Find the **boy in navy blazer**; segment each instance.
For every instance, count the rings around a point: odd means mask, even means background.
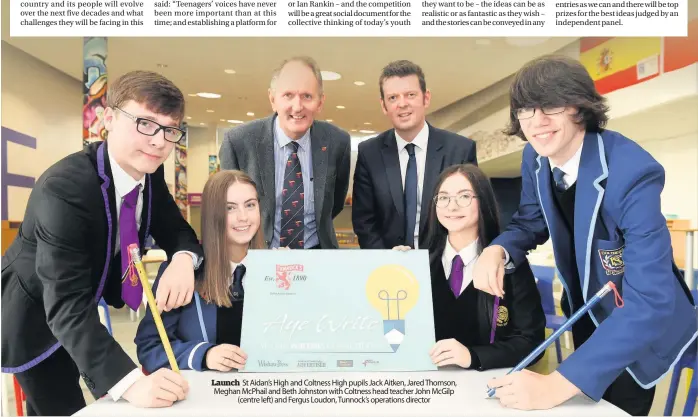
[[[616,132],[604,129],[608,108],[585,68],[578,62],[569,58],[548,56],[536,59],[524,66],[516,75],[510,90],[510,132],[529,142],[523,152],[521,202],[509,227],[480,256],[474,272],[474,285],[489,294],[502,295],[502,278],[506,270],[525,261],[527,252],[551,238],[558,274],[564,288],[562,308],[568,318],[609,281],[615,283],[622,298],[607,296],[572,327],[575,350],[550,376],[523,371],[489,381],[504,406],[523,409],[546,409],[554,407],[581,393],[598,402],[602,397],[632,415],[647,415],[651,407],[656,383],[667,373],[687,349],[696,349],[696,310],[691,295],[673,259],[669,232],[662,214],[660,197],[665,180],[663,167],[636,143]]]

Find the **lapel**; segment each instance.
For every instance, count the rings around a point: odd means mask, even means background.
[[[200,316],[203,320],[206,331],[206,335],[208,336],[208,342],[216,344],[217,339],[217,335],[216,331],[217,325],[217,306],[202,299],[200,305],[201,309],[201,316]],[[201,324],[199,320],[199,327]],[[197,316],[197,322],[199,319]],[[197,313],[198,316],[198,310]]]
[[[146,174],[146,179],[144,184],[143,197],[143,203],[141,215],[141,225],[139,231],[139,245],[142,251],[141,255],[144,255],[146,239],[149,233],[151,207],[152,203],[152,189],[151,176]]]
[[[600,183],[608,177],[608,171],[603,143],[601,135],[596,133],[586,133],[584,140],[576,186],[574,223],[575,247],[585,251],[576,250],[577,267],[582,286],[584,299],[586,302],[589,283],[589,270],[592,244],[597,223],[597,216],[605,190]]]
[[[320,218],[324,201],[324,194],[326,183],[328,163],[328,141],[322,130],[318,129],[317,125],[313,124],[310,130],[310,136],[313,177],[312,178],[315,208],[314,206],[317,223],[319,224],[321,220]]]
[[[425,229],[431,201],[433,197],[433,191],[439,176],[443,169],[444,155],[443,147],[444,141],[440,136],[436,135],[432,126],[428,124],[429,134],[422,192],[422,196],[420,220],[419,236],[426,236]]]
[[[258,168],[260,176],[260,186],[262,190],[263,200],[263,207],[267,207],[266,212],[269,215],[264,220],[268,226],[264,229],[273,231],[274,218],[275,210],[273,209],[276,205],[275,199],[276,194],[275,185],[275,169],[274,148],[275,144],[274,135],[274,122],[276,114],[266,118],[263,124],[262,134],[257,143],[257,154]],[[271,240],[271,236],[266,236],[266,240]]]
[[[118,228],[118,223],[115,198],[115,190],[112,178],[112,173],[107,152],[107,142],[92,143],[87,150],[96,152],[97,165],[97,169],[100,180],[100,185],[106,217],[107,227],[107,231],[106,235],[108,240],[106,245],[107,251],[106,259],[95,298],[98,302],[102,295],[112,260],[116,251],[115,247],[116,239],[116,228]]]
[[[381,152],[386,172],[389,185],[390,193],[392,195],[393,201],[400,219],[404,219],[404,192],[402,184],[402,175],[400,169],[399,157],[394,129],[392,129],[385,135]]]

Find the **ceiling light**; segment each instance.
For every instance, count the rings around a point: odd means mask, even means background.
[[[203,98],[220,98],[221,96],[220,94],[204,92],[200,92],[196,94],[196,95]]]
[[[218,119],[222,122],[225,122],[227,120],[223,119]]]
[[[369,134],[375,133],[375,131],[369,130],[361,130],[358,132],[362,133]]]
[[[235,70],[231,69],[225,69],[224,72],[228,74],[235,74],[236,72]]]
[[[341,105],[337,105],[336,108],[339,109],[345,109],[345,106]]]
[[[253,116],[256,114],[253,112],[247,112],[247,116]]]
[[[358,130],[354,129],[351,129],[352,132],[356,132]]]
[[[355,81],[354,84],[358,86],[362,86],[365,85],[365,82],[361,81]]]
[[[193,97],[197,97],[197,94],[188,94],[188,96]]]
[[[192,118],[189,116],[188,116],[185,118],[189,120]]]
[[[337,80],[341,78],[341,75],[338,73],[330,71],[321,71],[322,80],[325,81]]]
[[[237,120],[226,120],[230,123],[237,124],[241,124],[245,122],[238,120]]]
[[[365,122],[364,125],[371,125],[371,122]]]
[[[215,111],[210,109],[209,109],[205,110],[209,113],[213,113]]]
[[[327,122],[333,122],[333,119],[326,119]]]
[[[202,123],[199,124],[202,125],[202,126],[206,124],[202,122]]]

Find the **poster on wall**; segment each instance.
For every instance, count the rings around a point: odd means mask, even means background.
[[[183,217],[188,220],[188,212],[187,208],[188,204],[187,187],[187,171],[186,167],[187,161],[187,141],[186,139],[175,145],[175,200]]]
[[[84,147],[95,141],[103,141],[106,137],[106,131],[103,121],[103,114],[106,107],[107,77],[106,63],[107,57],[107,37],[85,37],[83,41],[83,122],[82,134]]]
[[[216,155],[209,155],[209,161],[208,170],[209,176],[210,176],[214,174],[220,170],[220,167],[218,163],[218,159]]]

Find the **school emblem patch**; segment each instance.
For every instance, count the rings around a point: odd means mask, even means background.
[[[497,327],[502,327],[507,325],[509,320],[509,316],[507,307],[503,306],[499,306],[498,308],[497,323]]]
[[[620,248],[613,250],[607,250],[599,249],[599,254],[601,261],[603,267],[607,275],[619,275],[624,273],[624,267],[623,254],[624,246]]]

